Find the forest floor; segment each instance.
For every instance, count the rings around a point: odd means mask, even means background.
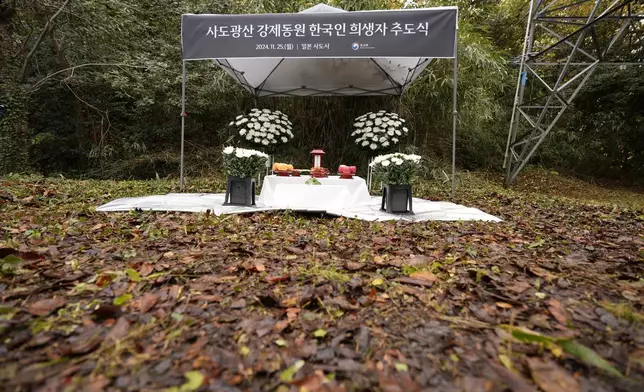
[[[461,174],[458,201],[504,219],[501,223],[462,222],[370,223],[348,219],[280,213],[217,217],[207,214],[165,213],[96,213],[94,207],[119,197],[176,191],[176,183],[166,181],[124,182],[7,177],[0,182],[0,382],[5,390],[309,391],[462,391],[466,392],[517,391],[573,392],[580,391],[643,391],[644,371],[644,194],[621,189],[607,189],[536,169],[521,176],[517,187],[506,191],[491,174]],[[436,200],[446,198],[445,184],[422,183],[414,194]],[[222,180],[194,180],[189,191],[222,191]]]

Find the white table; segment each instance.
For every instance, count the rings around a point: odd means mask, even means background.
[[[327,178],[317,178],[321,185],[307,185],[306,182],[311,176],[291,177],[284,177],[271,175],[264,178],[262,189],[258,200],[263,206],[297,210],[321,211],[341,209],[369,205],[371,198],[365,180],[355,176],[351,179],[342,179],[338,176],[331,176]]]

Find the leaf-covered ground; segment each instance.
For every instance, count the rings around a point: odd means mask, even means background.
[[[354,220],[281,213],[215,217],[208,214],[152,213],[96,213],[93,208],[116,197],[170,192],[177,186],[168,182],[103,182],[9,177],[0,182],[0,382],[5,390],[324,391],[550,391],[644,391],[644,197],[642,193],[605,189],[544,172],[530,172],[513,190],[504,190],[485,175],[462,175],[458,201],[503,218],[503,223],[430,222],[422,224],[368,223]],[[432,199],[446,198],[442,184],[416,186],[416,194]],[[222,191],[222,181],[193,182],[190,191]]]

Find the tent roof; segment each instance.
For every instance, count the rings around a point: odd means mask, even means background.
[[[323,4],[319,4],[299,13],[312,15],[306,19],[321,18],[331,26],[339,26],[347,37],[339,44],[335,44],[332,37],[327,39],[331,46],[347,45],[348,55],[327,57],[310,50],[311,57],[248,57],[214,58],[214,63],[222,68],[239,83],[256,96],[334,96],[401,95],[433,59],[432,57],[411,56],[407,57],[387,57],[379,56],[369,57],[363,54],[362,46],[368,46],[375,42],[382,47],[389,46],[391,52],[405,50],[404,46],[416,47],[421,46],[429,53],[437,47],[446,44],[439,39],[419,41],[421,37],[403,36],[401,32],[399,40],[394,43],[380,44],[376,39],[376,34],[368,37],[364,34],[349,37],[348,26],[368,24],[370,18],[378,13],[381,21],[386,15],[390,28],[395,24],[414,27],[419,22],[410,19],[408,25],[401,22],[399,16],[405,15],[410,18],[410,12],[427,10],[406,10],[350,12]],[[438,20],[435,27],[428,21],[430,33],[441,30],[443,35],[455,40],[456,16],[453,11],[449,23]],[[319,34],[320,38],[307,40],[308,43],[296,43],[296,50],[298,45],[325,45],[324,34]],[[456,7],[441,7],[432,10],[442,12],[446,10],[455,11]],[[239,16],[244,17],[279,17],[272,14]],[[350,50],[348,45],[359,45],[360,50],[354,48]],[[263,42],[281,42],[256,40],[258,47]],[[352,14],[360,18],[345,19]],[[281,14],[278,16],[299,15],[297,14]],[[393,33],[385,38],[391,40]],[[212,21],[208,21],[208,26],[212,26]],[[260,51],[260,56],[267,56]],[[333,17],[328,14],[339,14]],[[321,25],[319,19],[317,25]]]

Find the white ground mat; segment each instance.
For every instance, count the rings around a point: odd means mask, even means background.
[[[130,211],[137,209],[148,211],[204,212],[210,210],[214,215],[245,213],[278,210],[283,208],[264,206],[259,199],[256,207],[223,206],[225,194],[201,194],[171,193],[173,194],[138,197],[131,197],[118,199],[98,207],[96,211],[105,212]],[[454,221],[487,221],[500,222],[500,219],[474,208],[470,208],[449,202],[438,202],[415,198],[413,200],[414,215],[400,215],[390,214],[380,211],[381,197],[373,196],[370,205],[336,210],[330,209],[326,211],[328,214],[370,221],[404,220],[413,222],[433,220]],[[317,209],[300,208],[296,211],[309,211],[324,212]]]

